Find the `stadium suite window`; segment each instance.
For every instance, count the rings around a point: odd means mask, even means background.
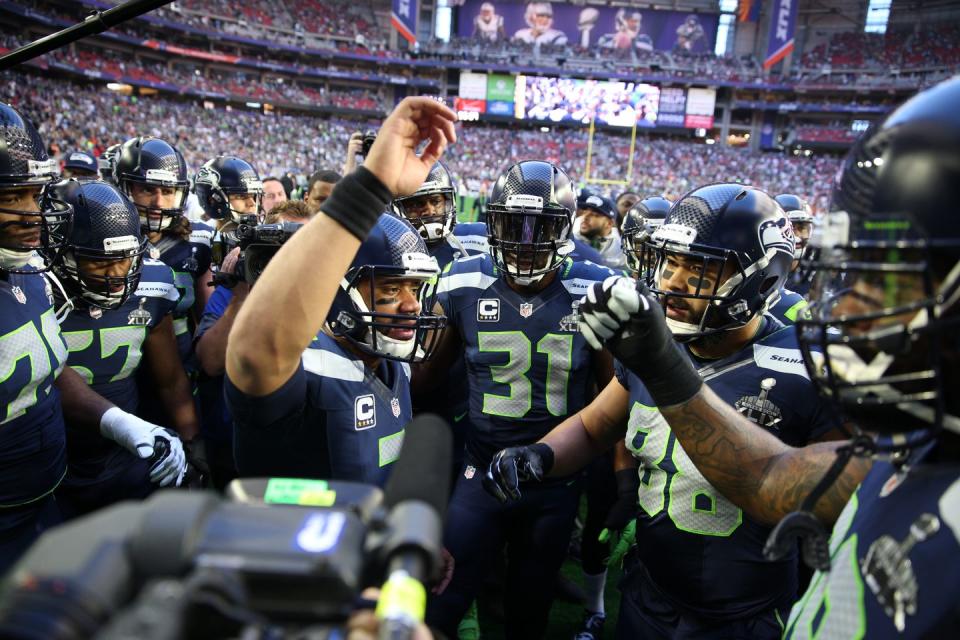
[[[885,34],[890,12],[891,0],[870,0],[868,6],[864,29],[865,32],[872,33]]]

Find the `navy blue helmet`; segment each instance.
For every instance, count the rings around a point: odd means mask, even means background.
[[[50,187],[58,198],[74,207],[74,222],[65,250],[53,267],[67,294],[75,301],[79,298],[89,306],[110,310],[119,308],[137,288],[142,270],[142,262],[146,244],[140,225],[140,219],[136,206],[112,185],[99,181],[69,179]]]
[[[624,216],[621,226],[622,249],[627,259],[628,265],[636,275],[649,274],[652,270],[652,261],[648,253],[645,249],[645,242],[663,222],[672,204],[668,199],[658,196],[652,196],[638,201],[630,207]]]
[[[457,222],[457,192],[456,185],[448,169],[441,162],[437,162],[431,169],[423,184],[413,194],[395,199],[393,205],[395,212],[404,217],[410,222],[429,246],[438,244],[452,232]]]
[[[691,299],[706,300],[708,304],[700,317],[681,320],[667,316],[667,323],[678,340],[688,340],[740,327],[776,303],[791,266],[795,242],[790,224],[780,206],[767,193],[747,185],[720,183],[702,187],[689,192],[674,204],[663,223],[645,243],[657,260],[649,284],[666,308],[671,305],[682,311]],[[702,274],[733,269],[729,278],[700,278],[693,293],[663,289],[664,278],[670,279],[668,261],[676,256],[691,261]]]
[[[816,254],[808,317],[797,322],[798,334],[810,376],[821,392],[839,407],[847,419],[870,431],[888,434],[914,432],[929,437],[943,428],[960,431],[960,369],[957,365],[960,322],[960,220],[954,208],[960,197],[960,80],[954,78],[915,96],[857,142],[845,160],[835,186],[830,212],[823,216],[820,233],[813,241]]]
[[[0,103],[0,272],[18,273],[48,269],[65,246],[72,215],[69,205],[51,196],[43,188],[60,177],[57,162],[48,157],[45,145],[33,124],[18,111],[5,103]],[[30,205],[25,208],[20,204],[29,199]],[[35,191],[24,197],[25,188]],[[35,254],[40,260],[30,261]]]
[[[144,231],[149,233],[163,231],[184,214],[189,186],[186,163],[182,155],[173,145],[159,138],[142,136],[126,140],[116,152],[114,162],[114,184],[134,202],[140,214],[141,225]]]
[[[231,156],[217,156],[204,164],[195,176],[194,189],[200,204],[208,218],[218,220],[226,220],[239,223],[243,215],[260,214],[260,205],[263,193],[263,185],[260,177],[255,168],[245,160]],[[230,196],[243,196],[253,201],[247,210],[237,210],[230,202]]]
[[[538,282],[547,274],[559,268],[572,249],[572,224],[577,205],[577,199],[574,187],[566,173],[551,163],[543,161],[523,161],[508,168],[496,180],[487,204],[487,220],[489,249],[497,268],[519,284],[526,285]]]
[[[436,259],[430,256],[422,237],[406,220],[389,213],[384,213],[370,234],[363,242],[342,281],[326,322],[335,336],[344,337],[363,352],[385,358],[407,362],[420,362],[430,357],[446,324],[446,317],[433,313],[435,284],[440,272]],[[418,308],[416,312],[385,313],[376,311],[376,290],[397,279],[418,281]]]

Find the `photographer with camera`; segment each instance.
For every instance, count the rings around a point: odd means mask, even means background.
[[[221,489],[237,475],[233,459],[232,421],[223,400],[223,378],[227,338],[237,314],[247,296],[253,282],[244,276],[245,261],[241,254],[243,241],[226,255],[217,276],[219,282],[204,310],[196,331],[195,348],[200,370],[198,391],[203,419],[202,427],[208,460],[214,485]],[[236,235],[256,238],[256,229],[276,228],[280,224],[279,245],[289,236],[282,233],[284,228],[296,228],[309,221],[312,216],[304,201],[286,201],[277,205],[265,217],[263,226],[240,225]],[[266,247],[260,247],[260,254],[270,259],[269,242]]]
[[[371,129],[364,132],[357,131],[352,134],[348,140],[346,156],[342,171],[344,176],[350,173],[358,166],[357,157],[366,158],[377,135],[377,130]]]

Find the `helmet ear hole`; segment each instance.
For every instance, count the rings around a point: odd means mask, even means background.
[[[763,295],[767,295],[776,285],[779,279],[776,275],[769,277],[762,281],[760,288],[760,293]]]

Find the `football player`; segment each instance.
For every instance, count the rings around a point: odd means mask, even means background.
[[[86,380],[92,389],[127,412],[137,414],[139,402],[135,373],[145,363],[152,374],[152,389],[163,404],[170,422],[184,440],[192,440],[198,433],[199,426],[189,385],[178,356],[171,315],[179,299],[170,267],[145,257],[146,244],[135,205],[108,183],[67,180],[50,187],[52,195],[74,207],[73,226],[64,251],[50,269],[60,286],[53,287],[55,306],[67,312],[59,325],[68,350],[68,366]],[[137,457],[114,442],[66,420],[68,472],[56,495],[65,518],[81,515],[121,500],[145,498],[158,486],[176,486],[182,481],[186,466],[163,469]],[[177,436],[167,432],[161,436],[169,447],[181,448]]]
[[[622,247],[626,257],[627,265],[635,278],[645,278],[652,274],[653,260],[645,255],[645,243],[663,222],[667,215],[673,203],[665,198],[658,196],[652,196],[638,201],[625,213],[621,227]]]
[[[805,297],[809,290],[811,275],[806,268],[801,269],[801,260],[810,260],[814,257],[807,249],[809,245],[815,224],[815,219],[810,204],[804,199],[799,196],[791,194],[781,194],[775,198],[784,210],[792,224],[797,243],[794,262],[791,268],[791,275],[788,281],[789,288]]]
[[[569,260],[576,195],[567,174],[549,162],[527,161],[510,166],[495,182],[487,208],[489,253],[451,262],[439,283],[439,305],[453,327],[446,334],[435,359],[416,371],[418,388],[429,389],[448,374],[448,362],[464,352],[470,394],[465,466],[459,475],[447,515],[444,543],[456,560],[457,569],[445,593],[428,606],[428,620],[452,637],[500,551],[508,545],[506,624],[508,637],[537,638],[544,633],[556,575],[565,555],[579,498],[579,488],[573,476],[541,486],[518,508],[504,508],[482,491],[479,477],[493,453],[505,446],[534,442],[561,418],[581,408],[592,384],[591,375],[604,382],[612,373],[609,360],[591,354],[577,332],[577,302],[588,286],[614,273],[603,266]]]
[[[342,179],[323,203],[321,213],[304,226],[272,258],[238,314],[227,346],[225,394],[236,428],[236,461],[241,474],[275,474],[346,479],[382,484],[402,445],[403,427],[411,415],[406,364],[426,357],[430,352],[428,341],[443,325],[443,319],[421,309],[425,283],[438,275],[437,261],[428,255],[420,235],[405,221],[385,212],[394,195],[407,195],[418,189],[448,143],[455,140],[453,111],[429,98],[406,98],[385,121],[364,165]],[[418,157],[413,150],[427,137],[430,141]]]
[[[47,156],[44,143],[30,121],[9,105],[0,104],[0,296],[3,300],[0,316],[0,471],[0,575],[5,572],[38,535],[61,519],[53,494],[66,473],[65,418],[82,427],[95,430],[145,459],[155,456],[155,437],[165,437],[166,431],[123,411],[91,390],[80,376],[65,366],[68,350],[60,333],[52,303],[52,291],[42,272],[49,268],[66,245],[73,208],[43,192],[45,187],[58,178],[56,163]],[[159,466],[165,469],[178,465],[174,446],[160,455]]]
[[[588,407],[531,447],[514,447],[497,453],[485,478],[493,495],[518,499],[517,477],[538,479],[551,471],[561,477],[576,469],[596,446],[623,438],[640,467],[630,486],[618,482],[618,491],[637,496],[640,505],[636,525],[638,564],[629,570],[623,584],[617,637],[669,638],[690,636],[776,638],[798,587],[798,562],[795,553],[770,563],[762,554],[769,527],[748,517],[698,472],[662,415],[663,406],[641,379],[618,361],[616,377]],[[672,207],[664,222],[647,242],[656,261],[651,281],[658,305],[666,309],[666,327],[681,347],[679,356],[726,404],[783,441],[799,446],[831,434],[835,426],[832,414],[806,375],[795,332],[765,313],[788,274],[795,247],[787,219],[773,199],[763,191],[739,184],[713,184],[690,191]],[[629,278],[613,278],[592,289],[585,304],[589,310],[599,292],[618,286],[635,291],[638,283]],[[588,449],[571,457],[564,445],[574,432],[588,443]],[[591,325],[580,328],[595,343]]]
[[[753,518],[777,528],[768,545],[772,558],[795,549],[800,537],[805,561],[818,569],[804,595],[793,606],[783,635],[787,638],[827,637],[884,639],[945,638],[957,634],[960,575],[955,566],[960,555],[960,410],[957,332],[960,289],[960,225],[949,205],[960,197],[960,79],[954,78],[913,97],[857,142],[844,163],[819,243],[809,318],[798,320],[797,329],[808,374],[820,391],[854,427],[849,440],[796,448],[768,433],[731,408],[700,380],[671,344],[663,315],[641,290],[610,289],[585,309],[585,316],[603,313],[607,328],[597,333],[635,375],[642,379],[696,468],[724,495]],[[574,452],[584,434],[572,432],[560,449]]]
[[[127,140],[116,152],[114,179],[118,188],[133,201],[139,212],[141,228],[147,240],[147,255],[168,265],[173,271],[180,298],[174,313],[173,322],[180,357],[189,374],[193,368],[191,362],[192,324],[202,311],[210,292],[208,284],[212,277],[210,269],[213,229],[202,223],[191,222],[184,214],[189,186],[186,164],[182,155],[174,146],[159,138],[141,136]]]

